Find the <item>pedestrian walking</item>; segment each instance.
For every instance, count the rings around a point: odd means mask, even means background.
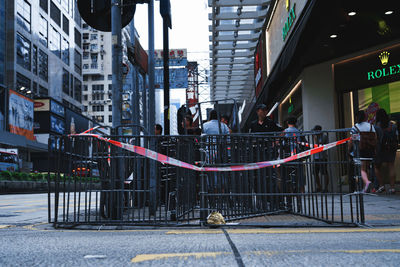
[[[364,187],[362,191],[363,193],[370,192],[371,186],[371,181],[369,180],[367,170],[373,158],[375,157],[376,153],[377,138],[375,129],[373,125],[367,122],[367,116],[364,110],[359,110],[356,115],[357,122],[351,130],[352,134],[360,134],[359,151],[359,155],[361,159],[361,176],[363,181]],[[354,149],[352,139],[349,143],[350,148],[354,156]]]
[[[376,130],[378,142],[377,148],[377,152],[375,160],[375,172],[379,182],[379,187],[376,192],[379,193],[385,191],[384,182],[382,171],[383,167],[385,166],[389,174],[390,188],[388,192],[390,194],[395,194],[395,178],[396,176],[394,163],[395,161],[398,144],[398,131],[396,125],[391,122],[388,115],[384,109],[378,109],[376,116]]]

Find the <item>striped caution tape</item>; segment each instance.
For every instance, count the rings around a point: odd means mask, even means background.
[[[166,164],[201,172],[227,172],[236,171],[255,170],[268,167],[274,167],[279,165],[285,163],[307,157],[346,143],[350,140],[350,137],[337,141],[316,147],[283,159],[279,159],[270,161],[266,161],[226,167],[200,167],[181,161],[142,147],[129,144],[117,141],[107,138],[101,136],[97,134],[83,133],[79,134],[70,135],[71,137],[76,136],[82,136],[93,137],[111,144],[126,150],[130,151],[147,158]]]

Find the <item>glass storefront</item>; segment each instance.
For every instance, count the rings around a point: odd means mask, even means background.
[[[396,123],[399,128],[400,124],[400,81],[394,82],[348,92],[342,94],[343,108],[342,107],[343,115],[343,123],[344,127],[349,128],[353,126],[355,122],[355,113],[359,110],[366,110],[369,117],[370,122],[374,122],[374,116],[372,111],[375,111],[379,108],[383,108],[389,115],[391,120]],[[396,181],[400,181],[400,149],[398,149],[395,165],[396,169]],[[388,175],[385,172],[384,175]]]
[[[363,89],[358,90],[358,110],[367,110],[371,104],[376,103],[379,108],[383,108],[390,115],[391,119],[395,121],[400,122],[400,81],[395,82],[391,83]]]

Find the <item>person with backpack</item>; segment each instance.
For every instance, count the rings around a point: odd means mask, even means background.
[[[375,129],[373,125],[367,122],[367,116],[364,110],[359,110],[356,115],[357,123],[353,126],[351,130],[351,134],[360,134],[359,151],[359,156],[361,159],[361,175],[364,185],[362,192],[365,193],[370,192],[372,185],[371,181],[368,178],[367,169],[370,161],[375,157],[376,153],[377,138]],[[349,143],[350,149],[353,149],[353,143],[351,140]]]
[[[386,165],[389,172],[390,184],[389,194],[395,194],[395,178],[396,176],[394,162],[395,162],[397,146],[398,146],[398,131],[396,125],[390,122],[389,117],[384,109],[378,109],[376,116],[376,129],[378,140],[378,146],[377,153],[375,161],[375,172],[378,178],[379,184],[380,186],[377,191],[379,193],[385,191],[383,179],[381,171],[383,165]]]

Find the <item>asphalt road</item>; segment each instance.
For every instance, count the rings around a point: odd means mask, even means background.
[[[400,228],[381,228],[367,229],[355,228],[269,229],[227,229],[225,234],[221,229],[182,229],[99,231],[87,230],[52,230],[44,225],[37,226],[11,227],[0,229],[0,266],[128,266],[132,265],[147,266],[254,266],[361,266],[398,266],[400,259]]]
[[[116,230],[56,230],[44,222],[47,220],[47,195],[2,195],[0,199],[0,266],[150,266],[265,266],[378,266],[398,266],[400,261],[400,227],[350,228],[253,228],[197,229],[193,228]]]

